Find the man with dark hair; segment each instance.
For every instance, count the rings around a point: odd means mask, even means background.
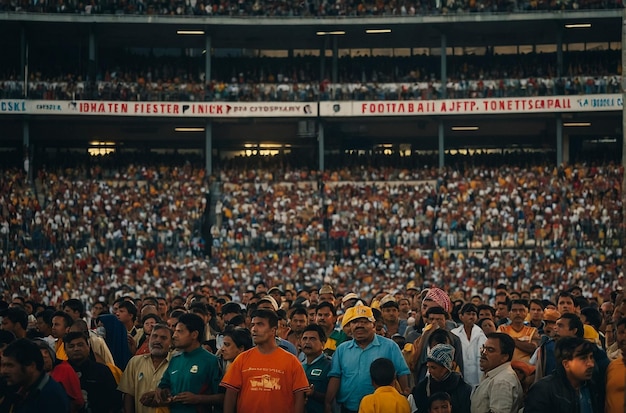
[[[573,313],[575,312],[575,304],[574,297],[570,293],[565,291],[562,291],[557,294],[557,309],[560,314]]]
[[[331,358],[322,352],[327,338],[324,330],[318,325],[312,324],[305,327],[301,335],[301,345],[302,351],[306,358],[302,363],[310,386],[306,393],[306,413],[323,413],[325,396],[329,380],[328,376],[331,366]]]
[[[509,317],[509,313],[511,309],[511,305],[512,301],[505,293],[504,295],[500,295],[496,296],[496,311],[495,315],[496,319],[496,326],[498,327],[502,325],[509,325],[513,321]]]
[[[63,337],[69,332],[70,328],[73,323],[73,320],[70,315],[63,311],[58,311],[53,314],[52,319],[52,325],[51,332],[52,336],[55,340],[55,353],[57,360],[68,360],[68,357],[66,353],[65,348]]]
[[[324,349],[324,351],[327,355],[332,356],[338,346],[349,338],[342,329],[336,329],[335,327],[337,320],[337,316],[336,311],[332,303],[325,301],[317,305],[316,310],[316,324],[322,327],[327,337],[327,340]]]
[[[380,309],[387,333],[389,337],[397,333],[404,334],[407,327],[407,321],[399,318],[400,313],[398,301],[396,299],[393,295],[390,294],[383,297],[380,301]]]
[[[68,413],[70,409],[69,400],[65,391],[61,385],[52,379],[44,370],[44,363],[43,356],[38,346],[30,340],[20,339],[11,343],[4,349],[1,360],[0,373],[8,385],[18,388],[18,396],[7,411],[18,413],[32,413],[36,412],[57,413]]]
[[[166,324],[156,324],[153,328],[152,332],[149,338],[148,337],[150,354],[139,355],[131,358],[123,374],[119,384],[118,390],[124,394],[124,413],[150,413],[155,410],[147,406],[155,406],[155,394],[154,389],[162,377],[169,363],[169,353],[172,342],[172,333]]]
[[[555,351],[557,368],[554,373],[536,382],[530,389],[526,401],[524,413],[571,413],[588,412],[599,413],[604,411],[604,406],[601,402],[599,393],[591,380],[595,364],[593,354],[595,345],[579,337],[564,337],[557,342]],[[619,407],[620,412],[623,408],[623,403]]]
[[[373,361],[370,366],[370,375],[372,384],[375,389],[374,393],[363,397],[359,407],[358,413],[386,413],[390,412],[399,413],[410,413],[411,411],[409,404],[406,398],[397,391],[393,386],[396,373],[393,362],[386,358],[380,358]]]
[[[251,331],[255,347],[242,353],[236,358],[227,371],[222,381],[221,385],[226,388],[226,394],[224,400],[224,413],[247,413],[251,412],[260,413],[293,412],[300,413],[304,412],[305,400],[305,392],[310,388],[303,367],[295,356],[279,347],[276,341],[276,333],[278,326],[278,317],[274,311],[261,309],[252,312]]]
[[[515,342],[510,336],[504,333],[489,333],[482,349],[480,359],[480,367],[484,374],[480,383],[476,388],[471,397],[471,413],[484,413],[488,412],[507,413],[517,413],[523,404],[523,390],[516,373],[511,367],[511,362],[515,348]]]
[[[495,322],[495,314],[496,310],[494,308],[487,304],[477,305],[478,314],[478,318],[479,320],[485,318],[490,319]]]
[[[481,375],[478,363],[480,356],[480,352],[482,347],[486,341],[486,337],[482,329],[475,324],[477,320],[477,307],[471,303],[467,303],[460,309],[460,318],[463,324],[457,328],[452,329],[451,333],[455,335],[459,338],[462,347],[463,361],[463,377],[466,382],[471,385],[478,385]]]
[[[117,318],[125,327],[129,335],[136,340],[138,340],[142,333],[135,327],[135,323],[137,316],[138,311],[136,306],[132,302],[128,301],[122,301],[118,303],[117,309],[114,312],[114,314]]]
[[[157,403],[168,403],[172,413],[195,413],[201,406],[212,412],[212,405],[220,405],[223,400],[223,394],[218,394],[219,376],[219,366],[217,358],[202,347],[201,343],[204,339],[206,325],[201,317],[195,314],[186,313],[179,316],[173,335],[173,344],[180,352],[172,357],[167,368],[158,386],[155,399]]]
[[[307,310],[303,307],[296,307],[292,312],[290,316],[290,332],[287,339],[299,349],[300,349],[300,340],[302,336],[303,330],[307,327],[308,323],[308,317]]]
[[[62,309],[71,316],[73,320],[81,319],[84,315],[84,305],[80,300],[76,299],[70,299],[65,301],[62,305]]]
[[[561,314],[561,318],[557,320],[555,333],[557,342],[566,337],[577,337],[582,339],[584,336],[584,327],[582,321],[577,315],[571,313]],[[604,387],[606,375],[606,371],[610,362],[605,352],[594,345],[593,351],[593,355],[595,362],[593,369],[593,379],[600,402],[604,406]],[[547,357],[551,357],[548,353]],[[547,371],[545,373],[551,373]]]
[[[26,335],[28,327],[28,315],[22,308],[16,307],[12,307],[2,312],[2,321],[0,326],[2,330],[10,331],[18,338],[26,338]]]
[[[90,358],[90,348],[87,334],[80,332],[68,332],[63,339],[69,363],[79,376],[81,387],[85,401],[85,407],[86,411],[96,413],[108,413],[117,412],[121,406],[121,394],[116,390],[117,384],[111,370],[104,364],[97,363]]]
[[[515,349],[513,361],[520,361],[528,363],[532,354],[534,353],[541,339],[535,327],[528,326],[524,324],[528,311],[528,303],[523,300],[516,299],[511,302],[510,314],[511,324],[507,325],[500,325],[497,332],[502,332],[512,337],[515,343]]]

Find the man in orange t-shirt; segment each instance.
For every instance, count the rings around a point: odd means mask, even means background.
[[[309,387],[308,381],[302,365],[296,357],[277,346],[276,333],[278,325],[278,318],[275,312],[270,310],[257,310],[252,314],[251,331],[255,347],[239,355],[227,371],[220,385],[226,388],[226,392],[224,400],[224,413],[246,412],[265,413],[304,413],[305,399],[305,392]]]
[[[541,339],[535,327],[526,326],[524,322],[528,313],[528,303],[524,300],[513,300],[511,305],[510,316],[512,322],[509,326],[502,325],[498,328],[498,332],[505,333],[513,338],[515,345],[515,349],[512,361],[520,361],[528,363],[532,354],[534,353]]]

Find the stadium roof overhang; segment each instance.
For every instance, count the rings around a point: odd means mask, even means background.
[[[335,37],[339,48],[386,48],[392,46],[396,48],[422,47],[439,48],[443,34],[448,47],[555,44],[559,35],[564,43],[621,42],[622,10],[592,11],[551,12],[511,14],[463,14],[443,16],[429,16],[327,19],[289,18],[291,19],[213,17],[209,18],[152,16],[109,16],[43,15],[8,13],[0,14],[0,35],[5,39],[19,40],[20,29],[24,27],[33,40],[61,36],[68,39],[88,38],[91,29],[96,34],[98,45],[116,47],[205,48],[206,44],[205,36],[182,36],[177,34],[177,30],[200,30],[210,35],[212,48],[274,49],[279,50],[332,47]],[[565,24],[591,23],[590,28],[566,29]],[[391,33],[367,34],[367,29],[391,29]],[[318,32],[338,32],[346,32],[342,35],[319,35]]]

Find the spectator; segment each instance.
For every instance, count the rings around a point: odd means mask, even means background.
[[[394,364],[391,360],[384,358],[380,358],[373,361],[370,367],[370,373],[372,384],[375,389],[374,393],[364,396],[360,404],[358,413],[379,413],[388,412],[409,413],[411,412],[409,404],[404,396],[399,393],[393,386],[396,375]]]

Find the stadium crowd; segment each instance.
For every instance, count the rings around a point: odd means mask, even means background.
[[[270,288],[262,281],[247,285],[242,295],[218,294],[212,286],[202,283],[170,297],[122,289],[108,299],[100,297],[87,310],[83,299],[71,298],[49,306],[32,296],[12,296],[9,301],[0,301],[0,412],[192,412],[199,411],[235,413],[284,411],[300,413],[483,412],[549,412],[559,408],[597,413],[622,411],[625,399],[626,309],[622,280],[603,298],[583,296],[584,289],[577,285],[548,293],[542,284],[529,285],[523,290],[513,290],[509,281],[494,286],[495,300],[490,304],[464,287],[448,293],[434,286],[421,290],[415,280],[393,289],[373,290],[369,300],[351,290],[340,294],[328,284],[295,290],[285,282]]]
[[[419,0],[409,1],[366,1],[362,2],[352,1],[339,2],[331,1],[305,1],[301,2],[289,1],[272,2],[260,0],[246,1],[215,0],[211,1],[154,1],[134,0],[118,2],[93,1],[89,2],[71,1],[56,1],[46,2],[3,0],[0,4],[0,12],[63,13],[84,15],[89,14],[137,15],[204,16],[257,17],[342,17],[438,15],[470,13],[523,12],[592,9],[608,9],[623,8],[623,3],[619,0],[581,0],[563,1],[527,0],[510,2],[485,0],[471,1],[438,0],[434,1]]]
[[[306,101],[329,100],[410,100],[438,99],[444,96],[451,98],[478,98],[618,93],[621,87],[620,51],[565,52],[562,76],[556,75],[556,53],[533,53],[522,55],[497,55],[490,52],[485,56],[449,56],[448,61],[448,79],[445,83],[440,80],[439,56],[389,57],[341,57],[338,61],[338,83],[331,82],[329,73],[320,79],[319,58],[311,56],[288,58],[214,58],[212,80],[206,87],[203,82],[204,72],[198,60],[193,60],[126,55],[111,59],[110,66],[102,69],[93,82],[76,73],[74,68],[57,68],[47,72],[32,70],[27,86],[29,98],[49,100],[192,101]],[[13,71],[5,69],[4,80],[0,81],[0,98],[22,98],[24,94],[24,82]]]

